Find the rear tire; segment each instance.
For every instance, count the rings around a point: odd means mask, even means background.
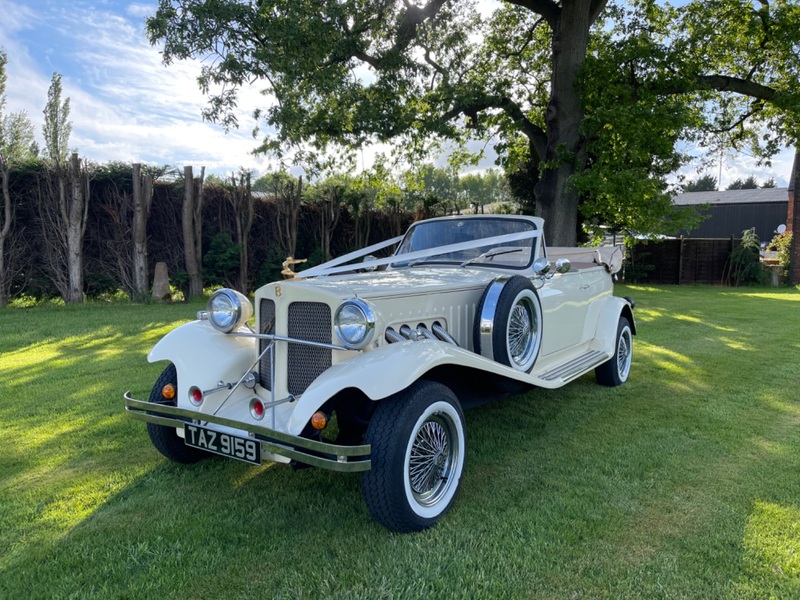
[[[618,386],[626,382],[630,373],[633,349],[633,344],[632,331],[630,323],[626,317],[621,316],[618,324],[614,355],[607,361],[595,369],[595,373],[597,382],[602,385],[612,387]]]
[[[463,472],[466,449],[466,441],[463,413],[458,400],[451,390],[442,384],[423,380],[415,383],[407,389],[383,401],[378,405],[368,428],[365,442],[371,445],[371,469],[362,473],[361,480],[364,500],[374,519],[389,529],[398,532],[420,531],[434,525],[451,507],[457,494]]]
[[[209,456],[206,452],[185,445],[183,438],[179,437],[174,427],[159,425],[147,422],[147,428],[148,434],[155,448],[164,456],[174,462],[185,464],[193,464]],[[178,388],[176,368],[171,362],[156,381],[149,399],[150,403],[172,406],[177,406],[175,398],[168,402],[162,395],[161,391],[167,384],[172,384],[177,392]]]

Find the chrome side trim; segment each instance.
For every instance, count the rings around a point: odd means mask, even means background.
[[[492,339],[493,335],[495,315],[500,294],[504,286],[510,277],[508,274],[497,278],[490,284],[483,302],[479,319],[479,328],[480,354],[485,357],[494,360],[494,356]]]
[[[353,472],[369,470],[371,466],[370,456],[371,450],[370,445],[344,446],[322,442],[296,436],[258,425],[243,423],[235,420],[176,407],[152,403],[132,398],[129,391],[123,395],[125,402],[125,409],[128,415],[135,419],[171,427],[180,428],[187,422],[212,423],[246,431],[262,443],[262,448],[276,454],[318,467],[336,471]]]

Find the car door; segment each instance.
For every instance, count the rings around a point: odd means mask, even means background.
[[[588,305],[588,289],[579,270],[558,274],[545,281],[539,292],[543,313],[543,337],[541,354],[545,356],[578,344],[582,341],[584,335],[586,316]]]

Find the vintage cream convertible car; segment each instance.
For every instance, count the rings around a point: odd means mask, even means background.
[[[255,328],[249,325],[254,305],[241,293],[226,288],[213,293],[198,319],[169,332],[149,353],[149,362],[168,361],[147,402],[125,395],[127,414],[145,421],[153,445],[173,462],[190,463],[214,453],[255,464],[270,461],[361,473],[362,495],[373,517],[389,529],[407,532],[430,527],[447,512],[454,501],[464,470],[467,443],[462,405],[510,388],[557,388],[594,369],[599,384],[617,386],[629,378],[635,329],[632,300],[612,296],[612,277],[622,263],[621,249],[545,248],[541,219],[528,216],[450,216],[417,222],[402,236],[301,272],[295,278],[262,286],[255,294]],[[373,254],[397,246],[388,258],[375,258]]]

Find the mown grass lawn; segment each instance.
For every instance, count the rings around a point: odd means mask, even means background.
[[[417,534],[394,535],[371,521],[360,497],[358,476],[266,465],[259,468],[215,458],[191,467],[170,464],[151,447],[143,424],[123,417],[121,394],[127,389],[146,395],[162,367],[146,363],[145,352],[162,335],[193,314],[200,305],[94,305],[1,311],[0,321],[0,598],[770,598],[800,598],[800,291],[620,286],[617,293],[635,297],[638,328],[631,380],[619,389],[601,388],[589,375],[558,391],[538,390],[467,412],[469,443],[465,481],[453,510],[436,528]]]

